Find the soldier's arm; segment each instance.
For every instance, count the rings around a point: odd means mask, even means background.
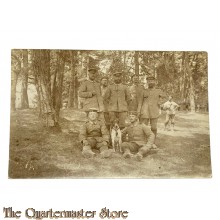
[[[109,132],[105,124],[102,124],[101,127],[101,131],[103,140],[107,142],[109,142]]]
[[[167,110],[168,106],[167,108],[167,102],[166,102],[163,104],[162,105],[163,110]]]
[[[175,110],[180,106],[178,104],[174,102],[175,107],[174,105],[175,109]]]
[[[89,92],[87,91],[86,82],[83,82],[80,87],[79,90],[79,97],[84,98],[91,98],[93,96],[92,92]]]
[[[82,142],[82,141],[87,139],[86,125],[87,124],[83,124],[80,128],[79,137],[79,141]]]
[[[132,99],[132,98],[130,90],[127,86],[125,89],[125,98],[128,104]]]
[[[111,92],[110,88],[108,87],[104,95],[103,100],[104,104],[108,103],[106,104],[108,104]]]
[[[142,90],[139,95],[139,97],[137,97],[138,105],[137,110],[137,112],[140,116],[141,109],[143,102],[143,98],[144,90]]]
[[[158,104],[160,105],[165,102],[166,98],[166,94],[161,90],[159,92],[159,103]]]
[[[122,137],[122,141],[126,141],[126,136],[128,132],[127,131],[127,127],[125,128],[122,130],[121,129]]]
[[[154,134],[151,130],[150,128],[143,124],[142,123],[142,128],[148,139],[146,144],[149,148],[150,147],[154,144],[155,139],[155,135]]]

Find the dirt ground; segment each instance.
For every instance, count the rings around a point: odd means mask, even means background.
[[[78,131],[80,126],[86,119],[83,112],[71,110],[62,110],[61,115],[61,131],[48,129],[44,128],[39,121],[37,112],[31,108],[27,110],[21,110],[11,113],[10,155],[9,162],[9,178],[198,178],[211,177],[210,141],[209,138],[209,125],[208,114],[196,113],[178,112],[176,118],[176,127],[174,132],[163,130],[164,112],[160,117],[158,125],[158,135],[157,140],[158,150],[153,150],[140,163],[132,159],[124,159],[121,155],[117,154],[113,158],[105,159],[101,159],[98,154],[94,159],[86,159],[82,157],[81,152],[82,148],[78,140]]]

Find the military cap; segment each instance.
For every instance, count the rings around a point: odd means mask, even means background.
[[[108,76],[103,76],[102,75],[101,80],[103,79],[107,79],[108,80],[109,79]]]
[[[97,72],[97,69],[94,67],[92,67],[88,69],[88,72],[93,71]]]
[[[129,111],[129,115],[133,115],[137,116],[138,114],[138,112],[136,111]]]
[[[90,108],[89,107],[88,112],[97,112],[100,111],[96,108]]]
[[[149,80],[155,80],[155,77],[153,76],[147,76],[146,79]]]
[[[120,77],[122,74],[122,72],[116,72],[112,74],[114,75],[112,76],[116,76]]]

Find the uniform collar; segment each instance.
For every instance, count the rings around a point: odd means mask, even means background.
[[[95,83],[95,80],[93,80],[93,81],[88,78],[88,81]]]
[[[90,121],[90,119],[88,122],[93,125],[96,125],[98,122],[98,120],[94,121]]]
[[[139,124],[137,120],[134,124],[131,124],[132,127],[135,127]]]

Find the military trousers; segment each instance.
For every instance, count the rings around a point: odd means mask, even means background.
[[[147,125],[147,127],[150,122],[151,130],[154,134],[155,135],[155,139],[156,139],[157,131],[157,126],[158,118],[140,118],[140,123],[143,123]]]
[[[88,146],[84,146],[84,150],[85,148],[85,147],[89,149],[96,149],[100,151],[101,152],[105,150],[108,150],[108,143],[105,141],[104,141],[102,137],[88,137],[87,140],[89,145]]]
[[[114,122],[116,118],[117,119],[119,120],[119,127],[122,128],[120,129],[125,128],[125,120],[127,116],[127,112],[114,112],[110,111],[109,114],[109,118],[111,126]]]
[[[174,121],[175,117],[175,114],[166,114],[165,125],[167,125],[170,121],[172,125],[173,123],[174,125],[175,119]]]
[[[139,153],[143,155],[141,156],[145,156],[150,150],[150,147],[145,146],[141,145],[136,144],[138,143],[132,142],[123,142],[121,146],[122,147],[122,151],[125,153],[126,152]]]

